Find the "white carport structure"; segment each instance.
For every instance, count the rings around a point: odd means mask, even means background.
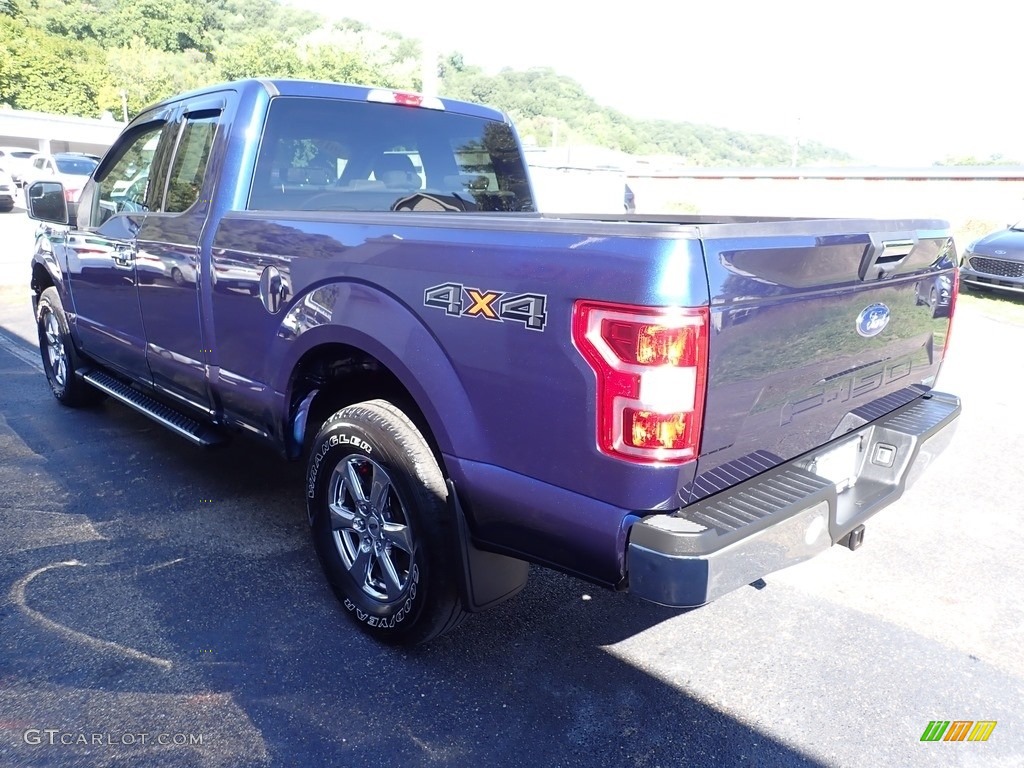
[[[0,107],[0,146],[20,146],[40,153],[69,152],[81,152],[102,155],[119,134],[125,124],[108,115],[101,119],[76,117],[5,108]]]

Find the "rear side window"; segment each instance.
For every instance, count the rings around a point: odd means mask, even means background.
[[[198,113],[187,117],[175,154],[170,174],[164,211],[176,213],[186,211],[197,201],[202,188],[217,128],[219,113]]]
[[[252,210],[439,211],[533,211],[533,205],[523,161],[511,129],[504,123],[437,110],[373,103],[279,96],[271,105],[256,165],[248,208]]]

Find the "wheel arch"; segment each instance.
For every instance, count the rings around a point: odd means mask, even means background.
[[[31,288],[37,298],[47,287],[55,287],[58,292],[65,307],[69,304],[62,271],[52,252],[40,251],[37,244],[37,251],[33,258],[31,266]]]
[[[394,397],[424,434],[443,467],[443,454],[478,456],[484,447],[467,391],[436,337],[410,308],[393,297],[369,286],[346,284],[343,299],[333,303],[317,318],[283,322],[278,337],[292,336],[283,352],[274,389],[283,399],[285,439],[289,455],[297,457],[323,410],[338,405],[334,410],[365,399]]]
[[[31,266],[30,286],[33,293],[33,304],[34,308],[42,292],[50,287],[54,287],[58,293],[66,312],[74,313],[74,306],[65,277],[65,273],[48,237],[43,234],[37,234]],[[72,321],[72,337],[76,336]]]
[[[440,450],[429,422],[412,393],[386,364],[364,350],[349,344],[330,341],[316,345],[305,352],[292,371],[287,390],[288,420],[291,442],[288,453],[294,456],[312,440],[318,426],[340,408],[373,399],[384,399],[401,408],[423,434],[437,455]]]

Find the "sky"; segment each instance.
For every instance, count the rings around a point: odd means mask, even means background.
[[[717,0],[706,2],[635,0],[594,3],[517,0],[513,2],[429,3],[418,0],[349,3],[344,0],[290,0],[331,17],[352,17],[380,30],[393,30],[428,43],[442,52],[460,51],[467,62],[491,71],[547,66],[580,82],[599,102],[634,116],[695,122],[816,141],[844,150],[868,164],[927,165],[947,157],[1003,155],[1024,163],[1024,99],[1019,87],[1024,61],[1021,39],[1024,5],[994,0],[960,2],[907,0],[836,2]]]

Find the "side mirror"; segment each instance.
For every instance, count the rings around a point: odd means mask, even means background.
[[[68,207],[63,186],[60,182],[35,182],[28,187],[26,198],[29,218],[48,223],[66,225],[70,223]]]

